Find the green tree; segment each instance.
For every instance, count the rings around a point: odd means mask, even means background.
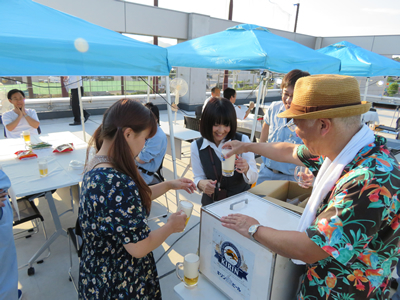
[[[397,83],[391,83],[388,88],[387,91],[387,93],[390,95],[388,96],[393,96],[397,93],[399,88],[399,84]]]

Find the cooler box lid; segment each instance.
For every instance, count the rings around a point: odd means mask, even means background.
[[[267,226],[275,229],[284,230],[296,230],[300,219],[299,215],[274,203],[248,192],[244,192],[239,194],[203,207],[202,210],[213,215],[218,219],[229,214],[233,214],[238,213],[250,216],[258,220],[261,225]]]

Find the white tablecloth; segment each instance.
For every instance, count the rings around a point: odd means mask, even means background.
[[[36,158],[19,160],[14,153],[25,148],[22,138],[0,140],[0,162],[5,173],[9,176],[13,188],[17,197],[20,197],[41,192],[69,186],[77,184],[81,181],[83,169],[72,169],[68,167],[71,160],[85,161],[87,144],[78,138],[70,132],[61,132],[37,136],[32,136],[32,143],[36,143],[43,141],[52,144],[54,148],[60,144],[69,143],[74,143],[75,151],[64,153],[52,153],[53,149],[32,150],[37,154],[39,158],[46,158],[48,162],[48,176],[41,178],[39,172],[38,166]]]

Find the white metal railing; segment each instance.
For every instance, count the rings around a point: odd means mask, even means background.
[[[34,108],[37,112],[52,111],[60,111],[69,109],[70,99],[69,97],[59,97],[57,98],[26,99],[26,104],[28,108]],[[127,95],[105,96],[86,96],[82,98],[85,108],[93,109],[94,108],[103,108],[111,106],[116,101],[123,98],[135,99],[144,103],[148,102],[148,98],[147,94],[141,94],[139,95]],[[367,95],[368,101],[373,102],[386,104],[400,106],[400,98],[398,97],[377,96],[373,95]],[[256,90],[237,90],[237,100],[256,97]],[[164,100],[157,94],[149,94],[149,100],[156,104],[166,104]],[[280,89],[268,89],[268,93],[267,96],[275,96],[279,95]],[[166,93],[160,95],[166,99],[167,98]],[[212,94],[208,91],[206,94],[207,97]],[[170,95],[174,100],[174,93]],[[361,94],[362,98],[363,94]]]
[[[398,97],[394,97],[382,96],[368,95],[367,93],[367,98],[373,98],[374,100],[369,102],[371,102],[380,103],[394,105],[399,106],[400,104],[400,98]],[[361,94],[362,98],[364,95],[365,94]]]
[[[61,111],[69,109],[70,101],[70,97],[58,97],[56,98],[48,98],[30,99],[26,99],[26,106],[29,108],[34,108],[37,112],[54,111]],[[148,102],[148,98],[147,94],[142,94],[138,95],[127,95],[105,96],[86,96],[82,98],[82,100],[86,109],[101,108],[109,107],[116,101],[123,98],[135,99],[143,103]],[[237,100],[256,97],[256,90],[237,90]],[[149,94],[149,100],[155,104],[167,104],[161,97],[167,98],[166,93],[158,95],[156,94]],[[274,96],[279,95],[280,89],[269,89],[268,94],[269,96],[273,95]],[[211,95],[211,92],[206,92],[207,96]],[[172,100],[174,100],[174,94],[171,94]]]

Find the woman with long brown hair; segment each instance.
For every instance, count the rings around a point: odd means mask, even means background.
[[[102,123],[92,137],[89,146],[94,146],[97,153],[87,165],[82,185],[79,213],[79,223],[82,230],[83,248],[79,273],[79,299],[161,299],[161,293],[152,251],[162,244],[169,235],[184,230],[186,215],[181,212],[172,214],[165,225],[151,232],[146,221],[150,211],[151,201],[171,189],[183,189],[192,194],[195,188],[194,183],[187,179],[168,181],[150,187],[144,182],[137,169],[134,160],[141,150],[146,140],[154,135],[157,129],[157,123],[151,111],[138,102],[128,99],[120,99],[105,112]]]

